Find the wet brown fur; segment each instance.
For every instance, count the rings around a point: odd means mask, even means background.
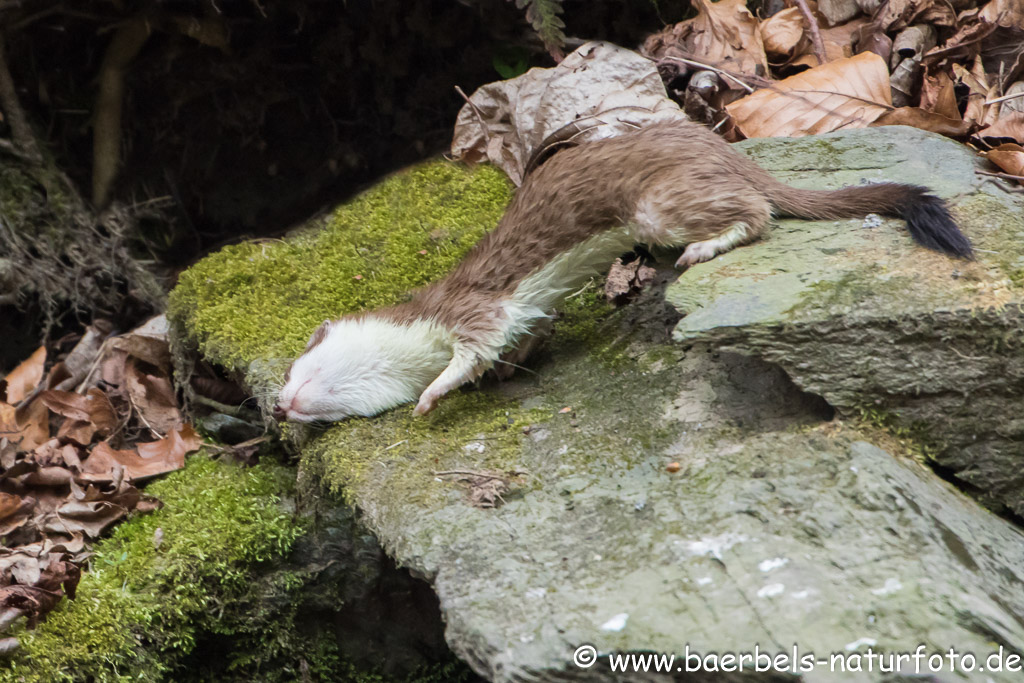
[[[377,313],[399,323],[426,316],[471,336],[474,328],[493,326],[495,305],[512,293],[521,281],[562,252],[600,232],[632,222],[641,199],[649,197],[662,213],[664,223],[676,225],[675,235],[647,240],[670,247],[714,238],[736,223],[745,222],[751,227],[745,242],[753,241],[768,228],[772,207],[784,214],[808,218],[858,217],[873,212],[896,215],[907,196],[907,186],[887,183],[828,191],[800,190],[781,183],[699,123],[673,122],[651,126],[636,132],[584,144],[560,151],[528,177],[495,229],[484,237],[448,277],[417,293],[411,301]]]
[[[485,236],[446,278],[415,293],[411,301],[380,311],[358,313],[352,317],[374,316],[401,326],[420,320],[432,321],[453,335],[453,358],[447,369],[422,393],[415,412],[428,412],[441,395],[487,370],[504,347],[522,344],[523,333],[540,325],[536,310],[516,309],[519,305],[532,305],[531,295],[516,299],[517,288],[532,275],[541,273],[562,254],[609,230],[626,228],[627,232],[603,242],[579,264],[586,267],[599,260],[628,240],[651,245],[688,247],[678,263],[688,266],[755,239],[768,229],[772,212],[807,218],[859,217],[872,212],[906,217],[913,238],[930,248],[969,259],[971,245],[954,224],[942,202],[922,187],[885,183],[825,191],[795,189],[781,183],[700,124],[673,122],[655,125],[613,138],[589,142],[560,151],[529,175],[495,229]],[[307,353],[326,337],[326,326],[312,335]],[[566,281],[552,282],[549,292],[565,292]],[[547,283],[545,274],[535,282]]]

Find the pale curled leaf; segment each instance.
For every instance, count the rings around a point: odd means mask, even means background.
[[[451,148],[452,156],[468,163],[489,160],[507,173],[516,184],[520,184],[532,156],[561,131],[568,131],[574,142],[610,136],[656,121],[684,118],[683,114],[668,97],[654,63],[634,52],[606,43],[589,41],[569,55],[558,66],[546,69],[535,68],[516,78],[485,85],[474,92],[458,115]]]
[[[4,377],[7,387],[5,402],[11,404],[16,404],[25,398],[42,380],[46,357],[46,346],[40,346],[31,356],[16,367]]]
[[[1005,139],[1012,140],[1019,144],[1024,144],[1024,113],[1020,112],[1013,112],[1008,116],[1001,116],[994,124],[979,132],[977,136],[992,140]]]
[[[728,111],[740,131],[747,137],[797,137],[828,132],[842,128],[858,128],[867,126],[887,111],[892,109],[888,70],[885,61],[875,54],[868,52],[813,68],[762,89],[727,106]]]
[[[1020,177],[1024,177],[1024,148],[1020,145],[1012,143],[1005,143],[983,154],[990,161],[995,164],[1007,174]]]
[[[668,27],[646,39],[641,52],[655,60],[674,57],[694,59],[719,68],[745,75],[763,77],[768,76],[768,64],[758,22],[746,7],[745,0],[721,0],[714,2],[707,0],[692,0],[698,13],[696,17]]]

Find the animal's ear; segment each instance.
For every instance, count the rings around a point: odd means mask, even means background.
[[[305,352],[309,351],[323,341],[329,331],[331,324],[331,320],[325,320],[312,335],[306,347]]]

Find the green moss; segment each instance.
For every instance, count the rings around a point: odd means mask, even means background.
[[[511,196],[511,187],[500,171],[486,165],[471,169],[444,161],[431,161],[389,178],[322,219],[312,221],[303,231],[287,241],[257,241],[227,247],[184,272],[170,299],[169,316],[186,331],[207,359],[242,371],[255,358],[291,358],[301,351],[309,335],[323,320],[353,311],[389,305],[402,300],[410,290],[428,283],[447,273],[482,235],[495,226]]]
[[[1012,210],[1002,201],[983,192],[978,192],[964,199],[957,204],[955,213],[959,223],[966,224],[969,220],[971,225],[984,226],[986,232],[973,231],[970,235],[976,249],[984,249],[985,260],[994,262],[1006,276],[1017,286],[1024,285],[1024,224],[1019,213]]]
[[[165,507],[153,514],[136,517],[117,527],[112,536],[97,545],[96,553],[79,586],[76,600],[64,600],[36,630],[17,633],[23,646],[16,657],[3,663],[0,681],[139,681],[162,679],[177,661],[194,647],[197,635],[216,627],[220,605],[247,590],[252,566],[285,555],[302,530],[278,505],[279,496],[293,487],[293,473],[275,465],[247,469],[197,456],[190,459],[186,468],[152,484],[147,491],[163,500]]]
[[[314,438],[304,450],[304,463],[321,477],[326,487],[354,505],[356,492],[362,488],[380,486],[384,480],[392,496],[427,507],[437,506],[444,502],[444,489],[424,485],[434,479],[433,472],[453,469],[492,470],[505,471],[519,468],[523,427],[549,420],[556,411],[550,407],[519,408],[519,402],[501,398],[491,392],[455,391],[440,402],[437,409],[426,417],[413,417],[412,406],[404,406],[374,418],[356,418],[334,426]]]
[[[838,315],[845,315],[859,309],[876,310],[883,309],[893,300],[899,300],[906,292],[915,291],[913,277],[895,276],[884,280],[880,279],[871,272],[858,270],[845,273],[837,280],[820,279],[807,287],[807,293],[801,296],[799,303],[785,312],[793,320],[810,317],[819,317],[822,312]]]

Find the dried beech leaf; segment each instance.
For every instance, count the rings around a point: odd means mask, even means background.
[[[607,276],[604,290],[606,299],[613,303],[619,304],[624,303],[640,292],[653,281],[657,271],[649,266],[645,265],[643,259],[636,258],[628,263],[623,263],[622,258],[617,258],[610,268]]]
[[[1008,116],[1002,116],[992,125],[978,133],[978,136],[989,140],[1004,139],[1008,139],[1013,140],[1020,144],[1024,144],[1024,112],[1013,112]]]
[[[865,127],[892,108],[888,69],[884,60],[874,53],[862,53],[852,57],[828,63],[795,75],[730,104],[727,109],[740,131],[747,137],[801,136],[824,133],[841,128]]]
[[[1012,143],[1005,143],[985,153],[985,157],[1002,169],[1005,173],[1020,177],[1024,177],[1024,148],[1020,145]]]
[[[163,439],[155,442],[137,444],[137,450],[115,450],[106,442],[101,442],[95,446],[87,459],[82,463],[80,478],[86,481],[100,482],[116,480],[118,471],[123,472],[123,476],[130,481],[151,477],[182,468],[186,454],[196,450],[202,445],[202,441],[191,426],[186,424]]]
[[[42,380],[46,357],[46,351],[45,346],[40,346],[31,356],[6,375],[7,390],[5,400],[9,404],[15,404],[23,400]]]
[[[829,62],[850,57],[854,54],[853,45],[854,37],[869,20],[865,17],[858,17],[852,20],[836,26],[820,30],[826,53],[826,57]],[[802,53],[791,62],[792,66],[805,65],[813,68],[820,64],[813,52],[813,47],[808,40],[802,49]]]
[[[791,7],[778,12],[761,23],[759,28],[765,53],[770,56],[778,58],[787,59],[793,56],[798,45],[805,40],[806,22],[800,9],[796,7]]]
[[[872,20],[887,31],[897,32],[915,23],[922,23],[945,27],[951,27],[956,26],[956,16],[952,8],[946,0],[889,0],[881,5]]]
[[[107,529],[115,523],[128,515],[128,507],[107,501],[98,501],[86,502],[70,501],[60,506],[46,521],[45,528],[48,532],[69,534],[80,532],[91,538],[97,538]]]
[[[911,126],[950,137],[962,137],[968,135],[972,127],[970,123],[962,120],[949,118],[936,113],[916,107],[901,107],[883,114],[871,126],[900,125]]]
[[[129,355],[152,365],[166,374],[171,374],[171,358],[167,339],[129,333],[121,337],[116,338],[111,341],[111,347],[124,351]]]
[[[39,398],[52,412],[68,418],[58,432],[58,436],[69,438],[82,445],[89,445],[94,435],[104,438],[114,431],[118,423],[116,414],[109,400],[103,392],[93,387],[85,396],[76,393],[54,390],[44,391]]]
[[[758,23],[746,6],[745,0],[721,0],[714,2],[707,0],[693,0],[692,4],[697,10],[697,16],[669,27],[647,38],[641,52],[655,60],[677,57],[708,63],[716,67],[741,74],[763,77],[768,76],[768,63]]]
[[[125,385],[133,403],[149,426],[160,433],[165,434],[172,431],[182,424],[182,418],[178,408],[174,388],[170,378],[165,375],[158,375],[147,373],[137,361],[132,358],[125,366]]]
[[[16,529],[24,525],[28,519],[35,501],[32,497],[22,498],[21,496],[0,492],[0,536],[6,536]]]
[[[1007,28],[1019,30],[1024,30],[1024,3],[1019,0],[992,0],[981,8],[978,17],[986,22]]]
[[[11,414],[0,405],[0,429],[11,442],[16,444],[20,451],[31,451],[44,443],[50,438],[49,431],[49,411],[43,403],[37,400],[33,400],[20,406]]]
[[[509,175],[515,184],[520,184],[531,159],[564,131],[572,135],[574,142],[612,136],[651,122],[684,118],[680,109],[668,98],[655,64],[636,53],[608,43],[588,42],[573,52],[554,68],[545,69],[535,68],[516,78],[486,85],[476,90],[459,113],[450,150],[455,158],[471,163],[489,159]]]

